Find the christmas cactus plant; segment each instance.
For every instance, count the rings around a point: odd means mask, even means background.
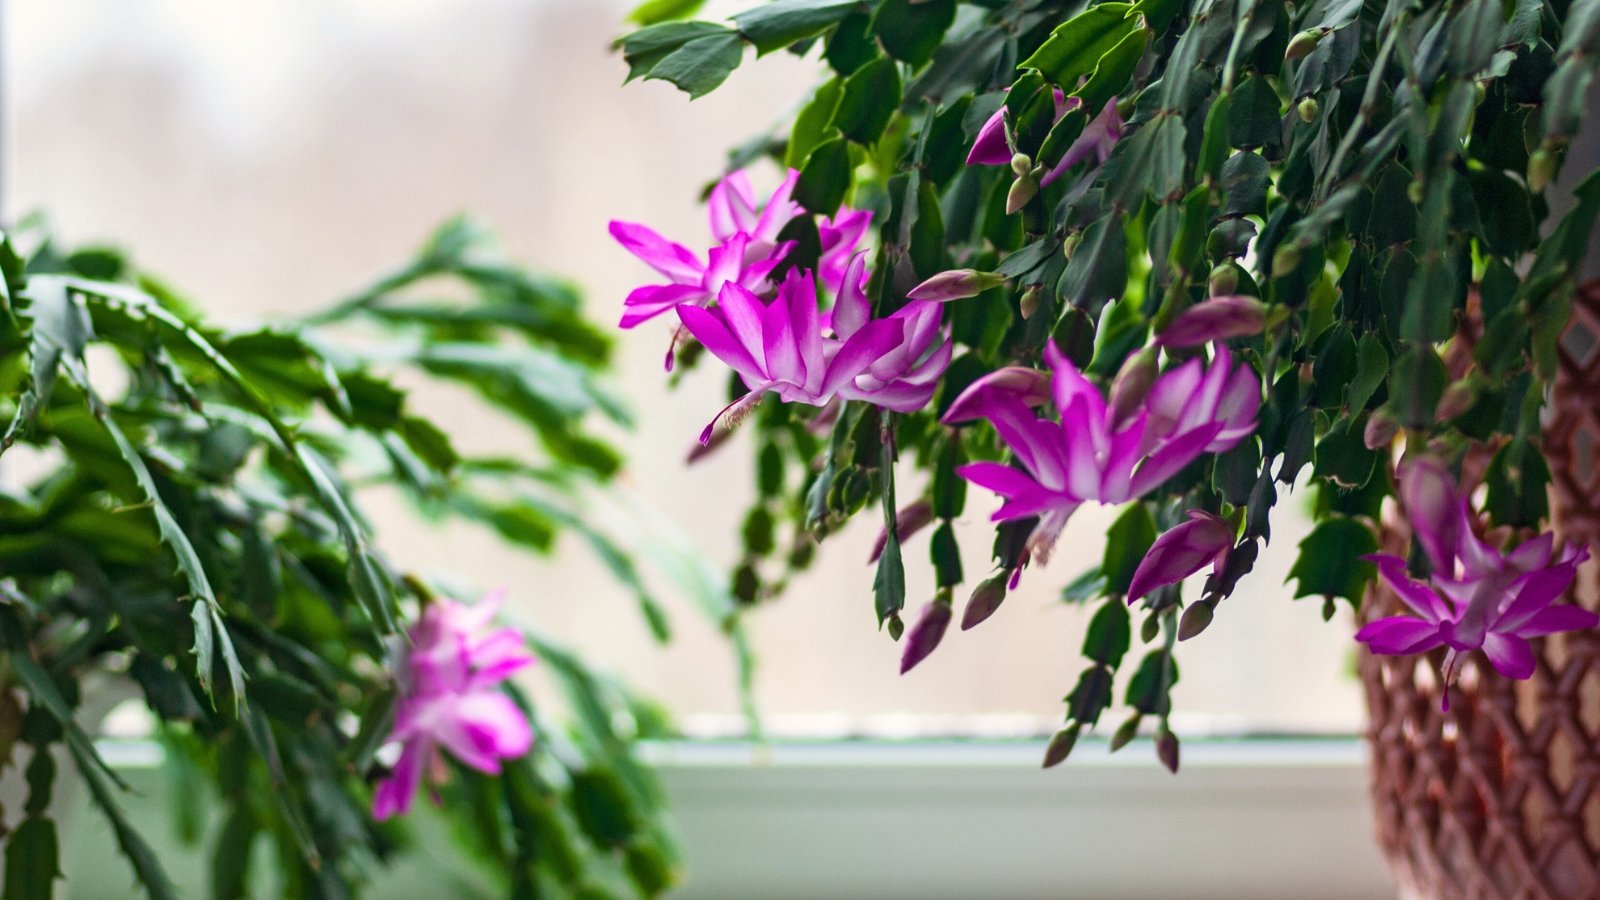
[[[1577,278],[1600,205],[1600,178],[1562,169],[1600,55],[1600,3],[1526,0],[1136,0],[772,0],[720,22],[691,20],[701,3],[654,0],[634,13],[639,29],[617,41],[632,78],[667,80],[695,98],[713,90],[750,57],[785,51],[815,62],[819,86],[786,122],[741,144],[708,197],[710,232],[689,247],[627,222],[612,226],[621,245],[669,279],[628,295],[621,326],[668,321],[677,364],[728,368],[729,404],[700,438],[710,449],[742,420],[758,460],[758,498],[746,517],[735,591],[745,605],[769,599],[847,517],[882,515],[875,578],[861,582],[907,670],[929,658],[957,616],[965,630],[993,616],[1023,573],[1061,585],[1067,599],[1098,604],[1083,648],[1086,664],[1044,761],[1059,763],[1115,702],[1118,680],[1130,713],[1111,740],[1119,748],[1150,723],[1160,759],[1175,771],[1180,753],[1169,723],[1178,642],[1204,636],[1270,539],[1273,509],[1291,488],[1314,491],[1316,522],[1291,573],[1297,596],[1356,604],[1380,575],[1412,612],[1368,624],[1357,637],[1379,654],[1439,653],[1446,677],[1474,652],[1512,679],[1532,671],[1528,637],[1595,626],[1594,614],[1559,603],[1587,550],[1557,547],[1549,535],[1538,429]],[[998,496],[991,572],[964,572],[953,524],[975,494]],[[1102,560],[1047,559],[1081,504],[1120,505]],[[902,542],[927,528],[938,593],[908,617]],[[1379,511],[1396,492],[1418,542],[1409,559],[1377,555]],[[1482,495],[1464,489],[1460,462],[1469,454],[1490,459]],[[1125,663],[1135,636],[1150,647],[1136,664]],[[1185,597],[1182,581],[1205,570],[1202,589]],[[747,168],[779,187],[757,194]]]
[[[473,522],[515,546],[546,554],[568,532],[595,549],[664,640],[667,627],[645,570],[654,561],[708,605],[732,605],[671,542],[612,527],[600,513],[627,503],[609,484],[620,458],[593,430],[595,419],[625,419],[602,377],[610,341],[583,318],[572,288],[511,267],[468,222],[452,221],[432,237],[414,261],[313,320],[238,329],[219,327],[112,250],[62,252],[35,230],[0,240],[0,406],[7,420],[0,516],[0,766],[25,788],[4,818],[4,898],[49,898],[64,866],[51,798],[65,772],[77,772],[149,897],[178,896],[164,864],[126,814],[121,772],[106,763],[81,709],[108,682],[147,702],[172,780],[167,796],[190,843],[211,830],[210,896],[350,897],[416,840],[402,816],[429,795],[478,869],[471,882],[518,897],[660,893],[673,878],[677,858],[660,819],[661,793],[632,743],[665,727],[659,712],[543,633],[492,621],[499,599],[475,600],[485,585],[448,581],[448,560],[386,556],[362,511],[368,486],[406,494],[423,516]],[[475,393],[530,440],[512,456],[466,456],[395,381],[434,381]],[[506,679],[533,666],[561,696],[539,697]],[[271,872],[254,848],[272,847]]]

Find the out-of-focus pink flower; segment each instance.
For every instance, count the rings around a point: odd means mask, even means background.
[[[1044,350],[1052,372],[1052,392],[1059,420],[1037,417],[1018,394],[988,388],[973,401],[945,415],[947,424],[980,416],[989,419],[1021,468],[995,462],[977,462],[957,469],[970,482],[994,491],[1007,501],[992,517],[997,521],[1040,517],[1028,545],[1042,563],[1072,514],[1083,503],[1121,504],[1155,489],[1201,455],[1229,450],[1254,431],[1261,398],[1260,377],[1245,363],[1235,367],[1226,348],[1218,346],[1209,367],[1198,357],[1160,376],[1127,424],[1117,425],[1101,392],[1051,343]]]
[[[1192,306],[1177,316],[1158,336],[1157,343],[1169,347],[1187,347],[1261,333],[1266,323],[1266,307],[1256,298],[1238,295],[1214,297]]]
[[[1027,407],[1041,407],[1051,401],[1051,378],[1049,373],[1027,367],[1011,366],[996,370],[977,379],[959,394],[945,413],[944,421],[948,423],[962,422],[984,417],[986,409],[997,401],[1013,400]]]
[[[818,226],[821,250],[817,269],[819,281],[829,292],[836,295],[841,291],[849,264],[858,251],[872,223],[873,213],[868,210],[854,210],[842,207],[834,217],[822,219]]]
[[[1074,166],[1092,158],[1099,165],[1103,165],[1122,136],[1124,122],[1117,110],[1117,98],[1112,98],[1095,118],[1089,121],[1084,130],[1063,155],[1062,159],[1040,179],[1040,185],[1048,185]]]
[[[726,286],[715,308],[681,307],[678,312],[684,326],[713,355],[736,371],[751,391],[717,415],[701,434],[702,443],[708,441],[717,422],[727,416],[735,420],[770,390],[784,401],[824,406],[835,398],[862,400],[895,411],[910,412],[927,405],[951,356],[952,346],[941,325],[940,305],[913,301],[884,319],[872,319],[864,288],[868,281],[863,254],[850,263],[838,301],[825,323],[819,311],[815,285],[809,273],[791,271],[769,305],[736,284]]]
[[[1199,510],[1189,510],[1189,520],[1168,530],[1156,539],[1136,569],[1131,581],[1127,596],[1128,602],[1132,603],[1159,587],[1180,582],[1210,563],[1214,573],[1220,571],[1233,545],[1236,532],[1235,525],[1212,514]]]
[[[1099,164],[1103,164],[1120,138],[1125,124],[1117,110],[1117,98],[1112,98],[1101,111],[1085,125],[1084,130],[1053,167],[1039,179],[1039,186],[1048,185],[1074,166],[1092,158]],[[1005,108],[1001,107],[981,127],[967,158],[967,165],[1010,165],[1015,154],[1006,139],[1004,118]],[[1065,96],[1061,89],[1055,89],[1055,121],[1059,121],[1068,112],[1082,106],[1078,98]]]
[[[505,597],[499,590],[470,606],[447,600],[432,601],[410,633],[411,643],[400,678],[401,694],[390,739],[402,745],[401,755],[390,774],[378,782],[374,796],[373,816],[380,820],[408,811],[425,774],[440,769],[439,749],[445,749],[462,764],[491,775],[500,772],[501,760],[521,756],[532,746],[532,730],[523,712],[498,686],[514,672],[535,662],[522,635],[514,629],[490,629],[491,619]]]
[[[1560,632],[1591,628],[1600,623],[1600,616],[1574,605],[1553,605],[1566,591],[1589,554],[1587,546],[1569,546],[1556,553],[1552,534],[1545,533],[1504,554],[1484,542],[1472,531],[1475,520],[1468,499],[1458,491],[1454,477],[1436,461],[1419,457],[1405,464],[1400,474],[1400,496],[1409,521],[1433,569],[1428,584],[1409,577],[1405,560],[1391,555],[1371,555],[1380,576],[1414,614],[1389,617],[1369,623],[1355,635],[1375,653],[1395,656],[1422,653],[1445,645],[1444,676],[1452,682],[1464,655],[1479,649],[1505,678],[1522,679],[1531,676],[1537,663],[1528,638]]]
[[[974,297],[991,288],[1004,283],[1005,276],[989,272],[980,272],[971,268],[945,271],[929,278],[910,290],[907,295],[910,299],[937,302],[943,302]]]

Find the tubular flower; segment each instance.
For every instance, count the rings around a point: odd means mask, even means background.
[[[400,677],[401,694],[390,738],[403,746],[392,772],[377,783],[372,814],[380,820],[408,811],[425,774],[441,769],[440,748],[445,749],[461,763],[484,773],[498,774],[502,760],[522,756],[532,745],[532,730],[522,710],[498,686],[512,674],[535,661],[520,633],[511,628],[488,630],[491,619],[503,601],[503,590],[469,606],[442,599],[429,605],[410,633],[411,643]]]
[[[1266,307],[1256,298],[1245,296],[1220,296],[1209,299],[1189,308],[1177,316],[1158,336],[1157,343],[1169,347],[1186,347],[1262,333],[1266,322]]]
[[[1408,463],[1401,471],[1400,496],[1415,533],[1433,569],[1428,584],[1409,577],[1405,560],[1384,554],[1369,556],[1380,576],[1414,614],[1379,619],[1363,627],[1355,637],[1379,655],[1409,655],[1447,646],[1443,670],[1447,680],[1453,680],[1464,655],[1480,648],[1497,671],[1507,678],[1528,679],[1537,663],[1528,638],[1596,626],[1600,616],[1574,605],[1554,605],[1569,587],[1589,553],[1587,546],[1568,546],[1556,553],[1553,536],[1547,532],[1504,554],[1482,541],[1472,530],[1474,519],[1468,499],[1460,494],[1450,473],[1435,461],[1419,458]]]
[[[612,220],[609,233],[628,251],[668,279],[667,283],[638,287],[625,298],[620,327],[631,328],[680,305],[707,306],[717,298],[725,284],[733,283],[758,294],[771,290],[770,276],[793,245],[777,240],[785,225],[806,212],[791,198],[800,173],[793,169],[766,202],[760,205],[743,170],[729,174],[714,186],[707,201],[711,235],[717,242],[703,259],[682,245],[668,240],[645,225]],[[842,209],[834,219],[824,219],[818,228],[823,250],[818,267],[825,285],[836,291],[848,260],[865,236],[872,220],[871,212]]]
[[[836,398],[863,400],[895,411],[913,411],[927,405],[951,356],[951,345],[940,324],[941,313],[938,304],[912,302],[885,319],[872,319],[864,288],[867,280],[864,257],[858,256],[849,266],[839,300],[826,323],[819,312],[815,284],[810,274],[792,271],[768,305],[739,285],[727,284],[715,308],[681,307],[678,312],[685,328],[714,355],[736,371],[751,391],[718,414],[702,433],[701,443],[708,441],[718,421],[726,416],[736,420],[770,390],[783,401],[824,406]]]
[[[1208,564],[1212,565],[1214,573],[1220,572],[1234,544],[1236,529],[1233,524],[1212,514],[1199,510],[1189,510],[1189,521],[1171,528],[1156,539],[1134,572],[1127,595],[1128,602],[1134,602],[1157,588],[1182,581]]]
[[[1029,410],[1026,390],[1005,390],[991,384],[973,398],[960,397],[945,418],[947,424],[979,417],[989,419],[1021,468],[994,462],[977,462],[957,469],[966,480],[1000,494],[1006,501],[993,517],[997,521],[1040,517],[1028,546],[1043,563],[1073,512],[1084,502],[1116,504],[1135,499],[1155,489],[1201,455],[1229,450],[1253,432],[1261,400],[1260,379],[1248,365],[1234,366],[1226,348],[1219,346],[1209,367],[1197,358],[1160,376],[1133,415],[1118,424],[1100,391],[1051,343],[1044,351],[1052,371],[1051,391],[1059,419],[1040,418]]]

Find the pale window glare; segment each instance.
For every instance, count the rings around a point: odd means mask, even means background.
[[[695,103],[662,82],[621,86],[626,66],[607,51],[629,3],[588,0],[263,0],[226,3],[85,1],[71,4],[9,3],[6,27],[6,215],[48,209],[65,240],[117,242],[224,321],[311,310],[401,261],[440,219],[464,209],[482,217],[520,262],[579,281],[595,319],[613,321],[625,293],[650,275],[605,235],[610,217],[642,221],[694,247],[706,238],[704,212],[693,201],[733,145],[783,119],[818,81],[819,65],[777,53],[755,65],[749,56],[723,89]],[[1078,651],[1090,611],[1061,605],[1058,590],[1099,556],[1114,510],[1085,510],[1073,520],[1050,567],[1030,570],[996,616],[971,633],[952,629],[936,654],[906,678],[898,675],[898,648],[875,629],[866,556],[878,519],[869,513],[822,545],[817,563],[783,598],[748,617],[760,662],[757,697],[774,724],[828,730],[1039,729],[1056,720],[1083,664]],[[1324,625],[1320,600],[1292,601],[1284,580],[1306,526],[1301,493],[1278,507],[1273,543],[1239,593],[1220,607],[1210,631],[1180,647],[1176,703],[1189,729],[1354,730],[1361,720],[1348,609]],[[574,540],[551,562],[507,551],[471,527],[425,530],[383,512],[401,501],[379,496],[376,520],[408,523],[379,529],[385,550],[432,570],[464,573],[484,585],[509,584],[524,614],[630,677],[689,723],[729,718],[739,709],[733,657],[717,630],[684,604],[674,608],[675,641],[654,647],[633,606]],[[722,399],[724,376],[706,369],[670,390],[660,369],[668,330],[653,323],[619,337],[619,378],[639,424],[626,438],[629,486],[723,567],[737,557],[739,516],[754,481],[747,442],[738,438],[713,458],[685,469],[684,454]],[[484,427],[472,404],[425,392],[421,398],[467,450],[533,450],[523,433]],[[960,533],[970,583],[988,570],[990,501],[974,490]],[[906,546],[912,612],[933,593],[924,534]],[[707,13],[721,16],[739,3],[713,3]]]

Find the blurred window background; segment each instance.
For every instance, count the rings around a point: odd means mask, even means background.
[[[183,0],[78,0],[72,3],[8,3],[5,25],[5,218],[46,210],[65,242],[113,242],[225,322],[307,311],[358,288],[408,254],[445,216],[465,210],[484,220],[519,262],[579,283],[594,319],[613,322],[625,293],[650,275],[607,237],[609,218],[643,221],[698,250],[709,242],[699,191],[722,170],[726,149],[779,123],[817,82],[817,62],[785,58],[739,69],[721,91],[695,102],[662,82],[621,86],[627,67],[607,50],[630,3],[619,0],[271,0],[215,4]],[[952,631],[934,658],[901,678],[896,647],[874,628],[868,550],[877,518],[867,514],[820,547],[816,563],[781,599],[748,615],[758,662],[757,700],[776,734],[1034,733],[1054,723],[1082,665],[1079,649],[1090,611],[1061,603],[1059,590],[1099,557],[1114,510],[1078,514],[1048,569],[1031,568],[1001,612],[973,632]],[[385,551],[510,588],[521,613],[659,698],[692,733],[734,728],[739,708],[735,660],[723,636],[691,607],[673,608],[674,642],[657,647],[627,598],[575,541],[550,562],[513,551],[473,528],[384,527],[383,507],[402,499],[376,496],[377,524]],[[1280,506],[1270,549],[1206,634],[1179,647],[1181,731],[1355,731],[1361,720],[1349,610],[1320,626],[1321,600],[1292,602],[1284,578],[1306,526],[1293,501]],[[686,468],[683,457],[726,393],[723,375],[704,366],[672,390],[660,369],[669,327],[656,323],[618,335],[618,382],[639,423],[625,440],[629,486],[722,568],[737,560],[739,517],[753,489],[752,454],[732,449]],[[423,399],[464,445],[503,452],[535,452],[525,433],[476,425],[474,404],[434,392]],[[968,577],[988,571],[990,498],[975,490],[963,527]],[[925,535],[907,544],[909,598],[915,607],[932,594]],[[712,2],[705,15],[722,16],[738,4]],[[760,170],[757,183],[776,183],[776,171]]]

